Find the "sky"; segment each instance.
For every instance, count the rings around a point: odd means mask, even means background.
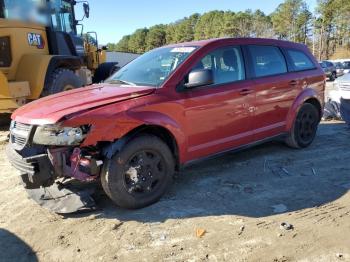
[[[89,0],[90,6],[90,18],[83,21],[84,27],[84,32],[92,31],[96,31],[98,35],[99,44],[116,43],[125,35],[133,33],[136,29],[140,28],[149,27],[156,24],[165,24],[174,22],[184,17],[189,16],[194,13],[201,13],[214,10],[228,10],[236,12],[248,9],[254,10],[259,9],[268,14],[274,11],[283,0],[177,0],[173,1],[165,0],[125,0]],[[311,11],[314,11],[317,0],[306,0]],[[76,5],[77,19],[82,17],[82,4]]]

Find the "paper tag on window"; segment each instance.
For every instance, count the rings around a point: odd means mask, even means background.
[[[191,53],[194,49],[195,51],[195,47],[176,47],[172,49],[171,52],[184,53]]]

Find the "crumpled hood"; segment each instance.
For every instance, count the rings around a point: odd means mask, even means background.
[[[109,84],[99,84],[64,92],[46,97],[32,102],[16,110],[12,115],[12,119],[22,123],[35,125],[52,124],[56,123],[65,116],[81,111],[108,104],[146,95],[152,93],[155,89],[154,87],[121,85]]]

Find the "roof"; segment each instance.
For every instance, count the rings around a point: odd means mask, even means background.
[[[265,38],[236,38],[228,37],[226,38],[217,38],[204,40],[187,42],[167,45],[169,46],[167,47],[188,46],[198,46],[200,47],[219,42],[246,42],[250,44],[277,44],[285,46],[297,46],[300,48],[302,48],[306,46],[303,44],[288,41],[282,40],[273,39]]]

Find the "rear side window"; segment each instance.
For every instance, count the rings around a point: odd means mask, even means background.
[[[256,77],[260,77],[281,74],[287,72],[287,68],[285,59],[283,55],[278,47],[270,46],[248,45],[248,49],[250,53],[252,61],[252,64]]]
[[[315,67],[315,66],[309,57],[304,53],[302,51],[287,49],[287,52],[291,60],[294,70],[292,71],[301,71],[305,70],[314,69]]]

